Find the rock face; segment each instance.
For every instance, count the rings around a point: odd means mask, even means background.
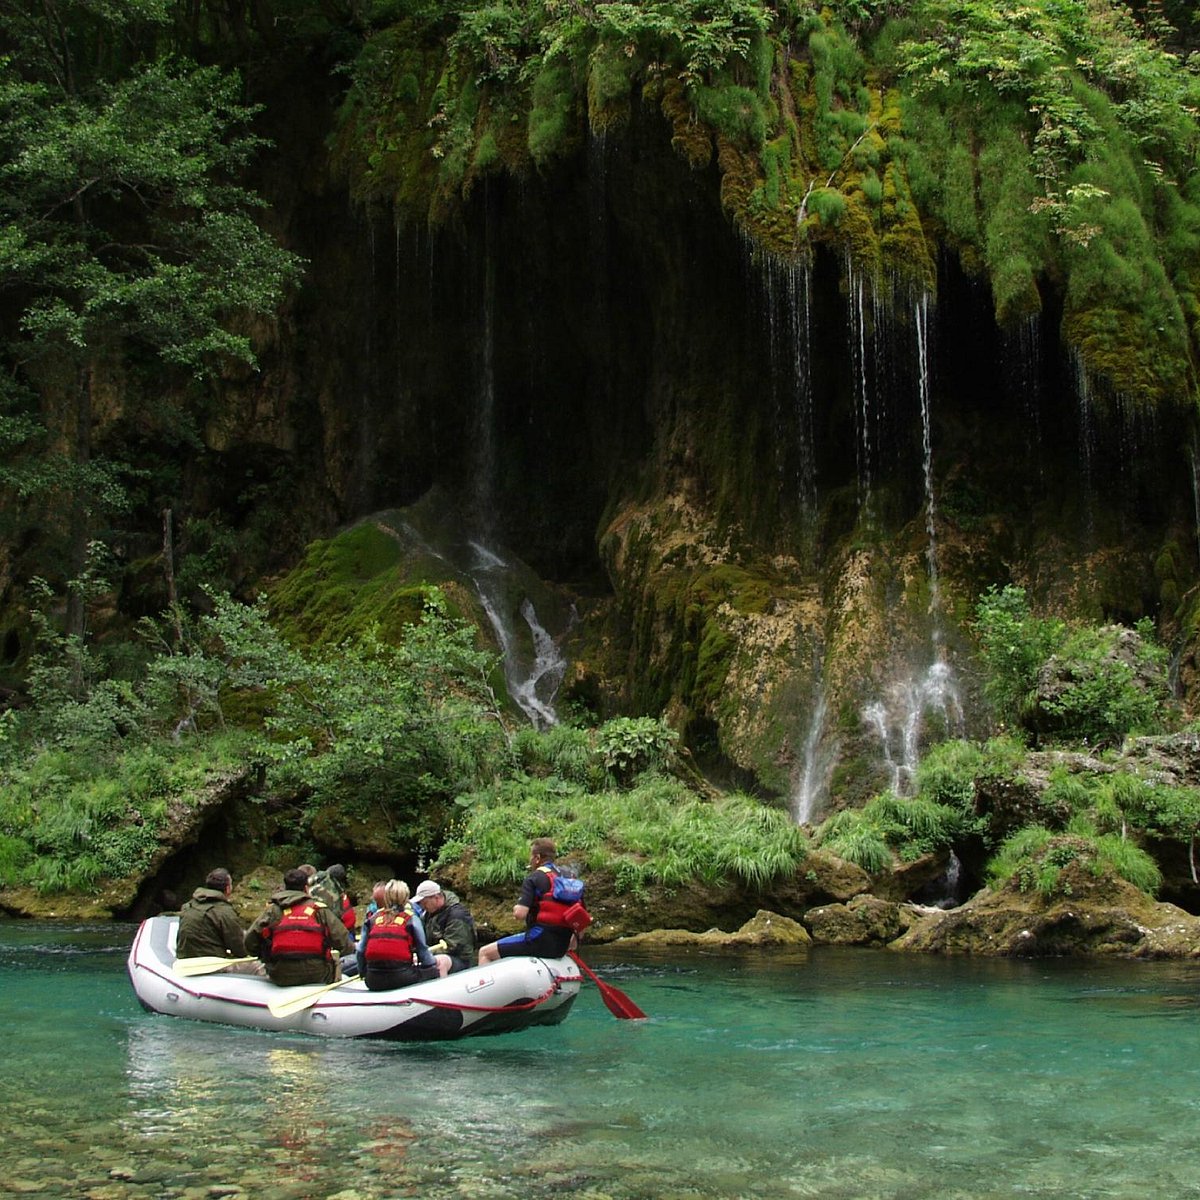
[[[893,950],[1035,957],[1085,953],[1146,958],[1200,957],[1200,920],[1173,905],[1155,902],[1128,883],[1114,877],[1096,878],[1072,863],[1060,875],[1061,893],[1047,899],[1036,892],[1021,892],[1012,882],[997,893],[985,889],[956,910],[927,912],[890,945]]]
[[[891,942],[911,926],[914,918],[912,906],[905,906],[870,895],[860,895],[845,904],[835,904],[814,908],[805,914],[804,923],[816,944],[882,946]]]
[[[660,929],[620,939],[620,948],[676,949],[680,948],[737,951],[753,949],[806,948],[812,944],[812,939],[803,925],[789,918],[761,909],[735,932],[727,933],[719,929],[712,929],[699,933],[678,929]]]

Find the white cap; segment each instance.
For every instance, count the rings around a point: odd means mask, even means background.
[[[427,880],[419,884],[413,896],[413,899],[419,901],[434,895],[441,894],[442,890],[439,884],[431,880]]]

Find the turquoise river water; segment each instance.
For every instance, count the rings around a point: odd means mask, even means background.
[[[0,1194],[55,1197],[289,1200],[377,1200],[409,1196],[498,1200],[762,1197],[893,1198],[1072,1197],[1200,1197],[1200,964],[950,960],[865,951],[820,950],[790,958],[638,957],[598,948],[587,956],[600,974],[651,1014],[645,1023],[615,1020],[589,983],[563,1026],[436,1045],[328,1041],[200,1024],[144,1013],[129,988],[124,961],[134,928],[0,922],[0,1021],[6,1033],[0,1065]]]

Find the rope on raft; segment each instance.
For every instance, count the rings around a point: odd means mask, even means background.
[[[545,992],[531,1000],[521,1003],[498,1006],[471,1005],[447,1001],[441,1001],[418,997],[409,998],[406,1003],[419,1003],[435,1008],[469,1012],[488,1012],[521,1011],[533,1008],[545,1002],[559,990],[561,982],[571,982],[571,980],[556,980]]]

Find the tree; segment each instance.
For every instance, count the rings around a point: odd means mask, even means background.
[[[48,0],[9,26],[13,52],[0,62],[0,300],[6,302],[6,375],[24,387],[25,411],[9,412],[8,438],[20,437],[46,470],[25,472],[24,480],[60,497],[68,577],[81,574],[98,513],[121,502],[122,464],[96,458],[93,434],[100,396],[111,409],[133,403],[119,365],[140,358],[156,372],[154,396],[187,396],[189,381],[204,379],[231,361],[254,364],[253,348],[243,326],[246,314],[270,314],[297,271],[299,260],[275,244],[251,216],[261,201],[239,181],[240,172],[265,143],[248,129],[256,110],[242,103],[237,76],[179,61],[146,59],[142,51],[168,16],[165,0]],[[69,597],[67,631],[82,636],[83,606]],[[30,396],[35,396],[45,440],[29,439]]]

